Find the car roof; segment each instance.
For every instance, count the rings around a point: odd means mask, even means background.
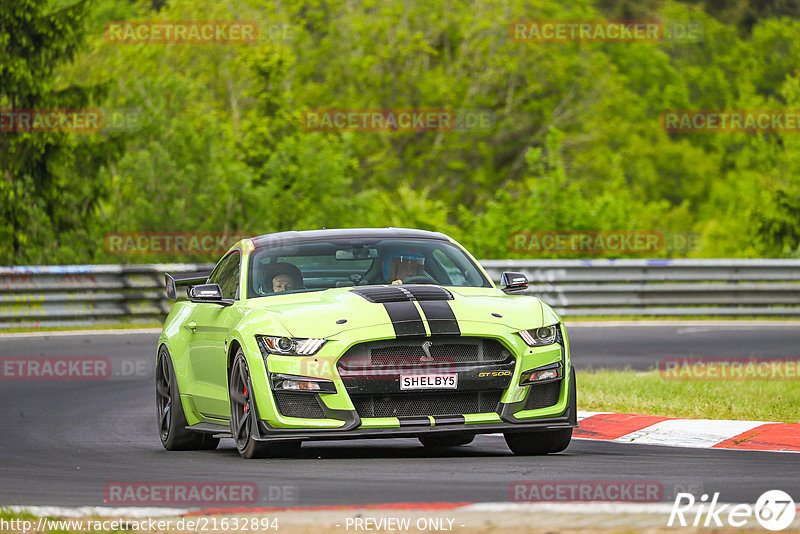
[[[450,238],[443,233],[414,229],[388,227],[390,228],[366,228],[330,229],[299,231],[288,231],[262,235],[252,238],[253,244],[257,247],[268,245],[273,245],[277,242],[283,245],[288,245],[325,240],[370,238],[385,239],[397,239],[410,238],[434,240],[451,242]]]

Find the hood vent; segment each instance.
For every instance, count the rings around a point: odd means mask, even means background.
[[[453,300],[453,296],[450,292],[443,288],[435,286],[419,285],[413,285],[403,286],[398,285],[394,286],[372,286],[356,288],[350,291],[373,303],[405,302],[410,301],[438,301]]]
[[[413,285],[402,288],[411,294],[414,300],[421,301],[432,301],[453,300],[454,298],[452,294],[447,290],[441,287],[425,285]]]

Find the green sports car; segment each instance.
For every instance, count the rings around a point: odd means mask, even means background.
[[[567,335],[561,318],[537,297],[512,294],[527,287],[527,278],[521,273],[504,272],[497,288],[474,258],[462,246],[444,234],[418,230],[389,228],[286,232],[245,239],[233,246],[210,272],[166,275],[167,297],[178,301],[178,286],[186,288],[186,298],[174,303],[159,338],[156,367],[156,399],[160,440],[167,450],[215,449],[221,437],[232,437],[243,458],[292,455],[305,440],[416,437],[426,447],[445,447],[469,444],[477,434],[503,433],[510,449],[517,454],[546,454],[565,450],[577,425],[575,372],[571,365]]]

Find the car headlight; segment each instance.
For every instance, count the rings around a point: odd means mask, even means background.
[[[256,337],[260,349],[265,358],[270,354],[297,356],[309,356],[315,354],[328,341],[324,339],[308,338],[292,338],[286,337],[264,336],[260,335]]]
[[[517,333],[529,347],[550,345],[557,342],[559,335],[559,326],[557,324],[529,330],[524,330]]]

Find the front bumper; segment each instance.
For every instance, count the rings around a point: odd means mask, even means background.
[[[560,429],[576,426],[574,377],[565,331],[557,344],[541,347],[529,347],[517,335],[509,335],[507,327],[482,323],[459,336],[392,339],[352,342],[331,339],[318,354],[308,357],[271,357],[253,362],[254,379],[265,382],[264,387],[256,383],[256,412],[260,415],[256,439],[337,439],[412,436],[439,431],[483,433]],[[397,369],[422,355],[420,347],[427,340],[433,341],[430,352],[438,369],[439,362],[445,363],[440,372],[458,372],[458,388],[451,394],[444,392],[432,393],[400,391]],[[333,394],[280,392],[275,390],[274,378],[277,374],[328,380],[335,390]],[[526,370],[559,363],[564,374],[557,384],[521,386],[521,376]],[[478,338],[484,340],[483,348],[476,349],[483,357],[459,360],[459,354],[447,352],[452,344],[471,343]],[[401,360],[390,370],[371,367],[382,357],[383,343],[403,346],[402,351],[413,347],[414,353],[398,352],[400,348],[393,346],[387,354]],[[370,357],[355,351],[369,344]],[[359,339],[380,339],[359,331]],[[372,376],[364,377],[358,374],[366,369]],[[254,371],[263,364],[265,374]],[[397,360],[387,360],[393,366]]]
[[[416,437],[421,434],[462,432],[477,434],[508,433],[534,431],[551,431],[578,427],[566,417],[558,418],[550,418],[518,424],[496,423],[470,424],[435,426],[376,428],[370,428],[346,430],[328,430],[314,431],[294,429],[274,429],[262,428],[261,436],[256,437],[256,441],[333,440],[389,438]]]
[[[514,415],[525,407],[526,398],[513,403],[499,403],[496,412],[499,422],[469,422],[466,415],[399,417],[397,426],[379,427],[362,427],[362,420],[355,410],[335,410],[324,408],[326,417],[345,422],[341,427],[324,429],[304,428],[277,428],[270,425],[267,421],[261,420],[253,437],[258,441],[317,440],[336,440],[415,437],[422,434],[462,432],[475,434],[510,433],[537,431],[553,431],[577,427],[576,378],[574,368],[570,367],[568,377],[564,377],[562,390],[566,396],[566,408],[558,415],[533,419],[519,419]]]

